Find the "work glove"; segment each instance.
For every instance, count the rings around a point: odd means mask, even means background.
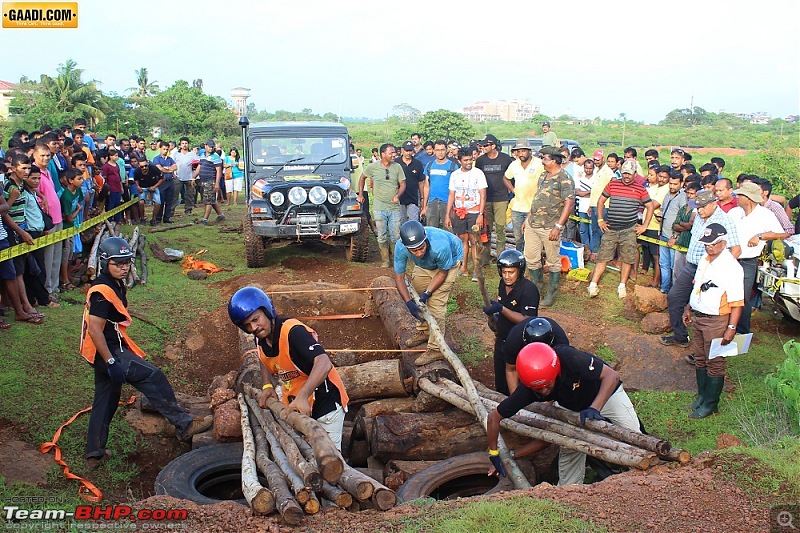
[[[608,421],[607,419],[601,415],[601,414],[596,408],[590,407],[581,411],[580,412],[580,419],[581,425],[585,425],[586,420]]]
[[[107,371],[110,380],[113,385],[117,386],[121,386],[126,380],[125,372],[122,367],[119,361],[118,361],[113,364],[107,366]]]
[[[428,299],[430,298],[432,294],[426,290],[419,295],[419,299],[420,303],[425,304],[427,304]]]
[[[492,455],[490,452],[489,458],[497,473],[502,477],[506,477],[506,472],[503,464],[501,459],[499,455]]]
[[[419,307],[413,299],[412,299],[405,303],[409,311],[417,320],[424,321],[424,318],[421,311]]]
[[[488,315],[491,316],[502,311],[503,305],[496,301],[492,301],[490,305],[483,307],[483,312]]]

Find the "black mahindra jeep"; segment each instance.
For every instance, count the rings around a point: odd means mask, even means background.
[[[347,129],[343,124],[324,122],[269,122],[250,125],[246,116],[239,119],[243,139],[248,212],[243,223],[247,267],[265,266],[265,249],[279,241],[315,239],[332,245],[345,245],[348,260],[362,262],[367,260],[369,227],[360,204],[351,189],[350,174],[352,167]]]

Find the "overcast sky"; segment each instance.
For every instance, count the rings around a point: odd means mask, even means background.
[[[0,79],[15,82],[23,75],[36,79],[42,73],[53,75],[58,65],[71,57],[89,78],[102,82],[102,91],[122,93],[135,84],[135,70],[145,66],[163,89],[179,79],[203,79],[205,92],[229,99],[232,87],[243,86],[252,89],[251,101],[258,109],[299,111],[304,108],[351,117],[383,118],[403,102],[423,112],[443,108],[458,111],[477,100],[524,99],[541,106],[541,113],[553,116],[568,113],[581,117],[613,118],[624,112],[629,119],[657,123],[673,108],[688,108],[694,96],[694,105],[715,112],[766,112],[775,118],[798,113],[800,106],[800,1],[792,0],[707,2],[681,0],[646,2],[625,0],[556,2],[499,0],[475,4],[451,1],[385,3],[373,1],[271,0],[263,2],[194,0],[190,1],[139,0],[123,3],[94,0],[80,0],[78,29],[0,29]]]

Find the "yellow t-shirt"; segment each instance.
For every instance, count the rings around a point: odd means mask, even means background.
[[[596,208],[598,203],[599,198],[605,188],[614,176],[614,173],[606,163],[603,167],[595,172],[595,182],[590,195],[590,208]]]
[[[652,186],[647,189],[649,195],[652,201],[659,203],[659,208],[655,209],[654,213],[646,230],[660,230],[661,226],[660,218],[662,213],[660,206],[663,202],[666,195],[669,191],[669,186],[667,184],[659,186],[653,187]]]
[[[527,213],[530,209],[534,197],[537,191],[539,178],[544,171],[543,165],[540,159],[533,156],[527,168],[523,168],[519,160],[515,159],[509,166],[504,175],[509,180],[514,179],[515,195],[509,203],[509,208],[513,211]]]

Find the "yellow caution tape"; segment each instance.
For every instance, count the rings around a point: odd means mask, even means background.
[[[80,227],[73,227],[61,230],[50,234],[44,235],[34,240],[33,244],[22,243],[0,251],[0,262],[6,261],[15,257],[23,255],[33,251],[67,239],[101,223],[113,216],[123,211],[138,202],[138,198],[132,200],[81,223]]]
[[[649,242],[661,246],[671,248],[677,251],[686,253],[688,252],[688,248],[683,247],[675,245],[674,246],[670,246],[665,242],[658,239],[655,239],[641,235],[636,238],[642,241]],[[570,215],[568,218],[576,221],[591,224],[592,220],[585,219],[575,215]]]
[[[567,280],[574,280],[588,283],[591,271],[586,268],[577,268],[575,269],[571,269],[567,274]]]

